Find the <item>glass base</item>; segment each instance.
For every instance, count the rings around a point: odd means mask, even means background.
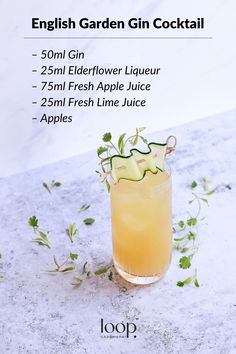
[[[115,268],[119,275],[127,281],[133,284],[140,285],[146,285],[151,284],[157,282],[162,278],[164,274],[160,275],[148,276],[139,276],[128,273],[123,270],[114,262],[114,264]]]

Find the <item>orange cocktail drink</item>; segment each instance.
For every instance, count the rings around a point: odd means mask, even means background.
[[[134,181],[122,179],[117,184],[111,183],[112,234],[113,254],[114,264],[118,272],[128,281],[139,284],[147,284],[158,280],[164,275],[168,268],[171,260],[172,248],[172,221],[171,198],[171,177],[169,169],[155,173],[146,172],[145,177],[140,181]]]

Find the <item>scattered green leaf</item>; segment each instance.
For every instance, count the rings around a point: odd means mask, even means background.
[[[67,234],[69,237],[72,243],[74,242],[74,238],[77,233],[78,229],[77,231],[77,227],[75,223],[71,224],[69,224],[68,229],[66,229]]]
[[[83,277],[85,274],[88,278],[90,275],[90,271],[87,270],[87,261],[86,261],[83,266],[82,271],[82,273],[75,276],[74,277],[75,282],[71,284],[76,288],[80,287],[83,281]]]
[[[65,273],[73,271],[76,269],[74,261],[75,260],[79,257],[78,256],[77,254],[70,253],[64,261],[63,261],[60,265],[55,255],[53,257],[53,261],[56,266],[56,268],[51,270],[46,270],[46,272],[53,273],[59,272],[61,273]],[[70,258],[72,261],[69,262]]]
[[[61,182],[56,181],[52,180],[51,185],[52,189],[54,187],[60,187],[61,186]]]
[[[185,224],[186,223],[182,220],[181,219],[178,223],[178,225],[180,228],[184,228]]]
[[[106,268],[108,267],[103,267],[101,268],[94,272],[96,273],[93,274],[97,275],[100,275],[106,273],[108,269]]]
[[[45,189],[50,193],[51,193],[51,189],[50,189],[48,184],[45,182],[42,183],[42,184]]]
[[[87,261],[86,261],[83,266],[82,273],[82,274],[86,274],[88,278],[89,275],[90,277],[90,271],[87,270]]]
[[[177,286],[182,287],[184,286],[184,282],[182,281],[178,281],[177,284]]]
[[[100,268],[93,273],[96,275],[100,275],[106,273],[112,266],[112,264],[111,264],[107,266],[105,266]]]
[[[95,219],[91,218],[87,218],[83,220],[84,224],[87,225],[92,225],[95,221]]]
[[[57,181],[53,180],[52,179],[51,183],[49,183],[43,182],[42,184],[45,189],[51,194],[53,188],[58,187],[62,186],[61,185],[61,183]]]
[[[78,288],[82,285],[83,279],[80,275],[78,275],[74,276],[74,278],[75,282],[71,284],[75,287],[73,288]]]
[[[40,231],[36,230],[36,232],[42,237],[39,237],[32,239],[32,242],[34,242],[42,246],[45,246],[50,249],[51,247],[50,248],[50,243],[48,239],[47,235]]]
[[[197,187],[197,185],[198,185],[196,181],[193,181],[191,185],[191,189],[192,187],[193,189]]]
[[[38,220],[36,216],[33,216],[29,218],[28,221],[28,225],[33,227],[34,228],[38,227]]]
[[[74,253],[70,253],[70,257],[73,261],[74,260],[78,259],[78,254]]]
[[[85,204],[83,205],[82,205],[79,211],[80,212],[82,212],[87,210],[91,207],[89,206],[91,205]]]
[[[105,142],[110,142],[112,138],[112,136],[110,132],[106,133],[102,136],[104,137],[101,139]]]
[[[70,266],[72,267],[67,267],[61,270],[60,271],[60,272],[65,273],[66,272],[70,272],[75,270],[75,266]]]
[[[108,275],[108,278],[111,282],[113,279],[113,273],[111,270]]]
[[[194,285],[197,287],[199,287],[199,284],[197,278],[197,270],[195,270],[195,272],[193,276],[188,277],[182,281],[178,281],[177,284],[177,286],[182,287],[187,284],[191,284],[189,283],[194,282]]]
[[[215,193],[215,189],[214,189],[210,191],[205,194],[205,195],[209,196]]]
[[[193,226],[197,224],[197,218],[193,217],[191,217],[187,220],[187,224],[190,226]]]
[[[190,256],[182,256],[179,261],[179,264],[180,268],[185,269],[190,268],[191,264],[191,260]]]
[[[33,227],[34,233],[36,233],[39,237],[34,238],[33,237],[32,242],[36,243],[41,246],[46,246],[47,248],[51,248],[49,240],[47,235],[49,232],[50,231],[43,232],[39,227],[39,222],[37,217],[35,216],[31,216],[28,220],[28,225],[32,227]]]

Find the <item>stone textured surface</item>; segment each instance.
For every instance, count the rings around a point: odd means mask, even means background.
[[[0,284],[0,353],[7,353],[66,353],[169,353],[236,353],[236,269],[235,254],[236,240],[235,236],[236,224],[235,212],[236,182],[236,112],[230,112],[202,120],[153,135],[152,139],[163,139],[170,133],[174,133],[178,138],[178,148],[174,156],[170,157],[173,174],[173,209],[175,219],[186,211],[189,192],[189,185],[193,179],[204,176],[211,178],[218,191],[210,198],[210,206],[203,211],[207,217],[199,229],[200,241],[200,250],[194,260],[193,270],[197,266],[200,285],[198,289],[193,286],[182,288],[176,287],[176,281],[185,278],[192,270],[185,271],[178,269],[178,255],[174,254],[172,264],[167,275],[160,283],[144,287],[129,285],[117,275],[112,283],[105,276],[97,277],[93,275],[78,289],[72,289],[72,274],[48,275],[41,271],[51,266],[51,257],[53,252],[30,242],[33,235],[27,224],[28,217],[34,214],[38,216],[41,225],[52,231],[50,238],[54,246],[54,253],[64,255],[70,250],[77,250],[80,255],[79,268],[86,259],[92,271],[111,260],[111,236],[109,212],[109,198],[94,172],[96,165],[96,154],[88,154],[76,157],[24,173],[0,180],[0,250],[3,256],[0,262],[0,274],[4,274],[5,278]],[[135,322],[137,326],[136,338],[101,338],[100,325],[101,317],[107,322]],[[79,227],[79,234],[75,243],[71,246],[64,230],[72,222],[76,222]],[[50,195],[42,186],[42,182],[56,179],[62,182],[62,186]],[[97,221],[91,226],[84,226],[82,220],[88,216],[93,216]],[[78,210],[83,203],[91,203],[91,208],[82,215]]]

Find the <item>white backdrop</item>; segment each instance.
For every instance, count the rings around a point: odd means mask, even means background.
[[[110,1],[94,0],[89,2],[56,0],[50,1],[25,1],[0,0],[1,32],[0,73],[0,177],[5,176],[81,153],[95,148],[99,145],[101,134],[108,130],[118,133],[131,130],[138,126],[148,126],[148,133],[231,109],[236,108],[235,91],[236,73],[235,66],[236,48],[235,43],[236,23],[235,19],[236,7],[236,0],[137,0]],[[84,51],[87,56],[82,65],[119,66],[129,65],[140,66],[161,66],[161,73],[157,79],[151,80],[152,90],[147,96],[148,106],[142,109],[109,109],[99,108],[62,110],[66,113],[72,113],[74,117],[73,124],[47,126],[31,119],[35,115],[42,114],[42,108],[32,106],[31,101],[41,98],[41,92],[31,89],[32,84],[41,82],[38,74],[33,75],[31,71],[34,67],[41,66],[41,62],[31,56],[32,52],[51,48],[56,50],[65,49],[78,49]],[[168,30],[163,31],[151,30],[136,31],[127,29],[122,32],[105,30],[100,32],[83,30],[44,32],[31,30],[31,17],[37,17],[48,20],[57,17],[78,19],[82,17],[93,19],[104,19],[108,17],[122,21],[132,17],[139,17],[150,20],[156,17],[170,19],[178,17],[188,18],[205,17],[205,30],[188,32]],[[23,37],[32,35],[95,36],[111,35],[172,36],[180,35],[213,36],[212,40],[94,40],[37,40],[24,40]],[[79,93],[76,97],[85,97],[84,93]]]

